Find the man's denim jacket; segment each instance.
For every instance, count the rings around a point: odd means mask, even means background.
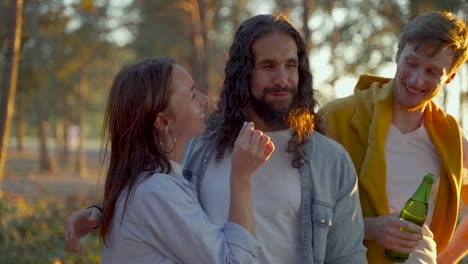
[[[366,249],[363,245],[364,227],[358,191],[356,173],[349,155],[341,145],[317,132],[314,132],[306,146],[306,163],[300,168],[302,177],[301,230],[301,242],[303,263],[344,263],[348,264],[361,263],[366,263]],[[215,153],[215,144],[213,132],[207,132],[201,136],[194,139],[187,145],[184,158],[184,177],[196,185],[199,200],[201,205],[200,188],[208,163]]]

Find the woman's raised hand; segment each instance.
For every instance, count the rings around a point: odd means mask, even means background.
[[[244,123],[244,124],[235,142],[232,156],[231,171],[236,175],[247,177],[252,177],[255,172],[271,155],[275,148],[273,142],[271,142],[269,137],[265,135],[259,130],[255,130],[253,122]]]

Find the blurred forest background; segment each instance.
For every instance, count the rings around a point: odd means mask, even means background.
[[[410,18],[425,11],[436,10],[450,10],[467,20],[468,14],[468,1],[462,0],[189,0],[0,0],[0,263],[99,263],[99,240],[95,234],[82,239],[86,251],[83,257],[75,256],[64,249],[63,219],[74,210],[100,202],[104,175],[99,162],[100,133],[107,94],[113,77],[122,66],[137,59],[158,56],[171,56],[190,71],[203,91],[215,100],[220,89],[227,52],[237,26],[244,20],[254,15],[279,11],[288,13],[307,42],[314,79],[314,88],[320,91],[322,104],[334,98],[349,95],[359,74],[370,72],[392,77],[394,72],[394,57],[399,32]],[[464,64],[452,85],[446,87],[437,99],[440,105],[457,118],[465,127],[464,113],[468,108],[468,69]]]

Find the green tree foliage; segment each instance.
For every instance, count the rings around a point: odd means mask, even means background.
[[[141,1],[133,1],[128,8],[129,20],[127,23],[133,35],[133,40],[129,47],[136,51],[136,55],[140,58],[158,56],[169,56],[177,58],[181,63],[190,64],[191,51],[190,49],[189,26],[191,22],[189,17],[181,6],[186,1],[176,0],[163,0],[159,1],[143,0]]]
[[[99,137],[102,116],[107,90],[113,77],[122,64],[134,58],[133,53],[127,49],[118,46],[109,40],[108,35],[114,30],[107,23],[107,1],[97,1],[83,0],[70,2],[61,0],[45,0],[43,1],[25,1],[24,10],[24,23],[22,53],[19,74],[17,105],[18,113],[25,113],[22,117],[18,115],[17,124],[26,123],[26,131],[29,131],[29,136],[40,135],[41,148],[44,152],[41,165],[44,170],[50,170],[53,156],[49,153],[50,147],[47,141],[47,136],[55,136],[59,139],[56,145],[64,150],[57,153],[66,161],[73,158],[65,141],[67,137],[65,128],[72,124],[77,124],[81,119],[85,134],[90,133],[95,137]],[[86,75],[89,88],[88,97],[79,99],[80,76]],[[80,110],[98,114],[94,115],[80,114]],[[4,36],[4,30],[0,25],[0,36]],[[102,67],[95,67],[96,63]],[[18,120],[24,117],[25,121]],[[88,116],[93,117],[88,120]]]
[[[336,6],[342,17],[338,26],[339,34],[339,42],[336,46],[336,55],[338,71],[337,75],[343,75],[347,73],[356,74],[367,72],[373,72],[383,63],[393,61],[399,34],[406,23],[413,17],[421,13],[436,10],[450,10],[457,14],[462,15],[463,0],[435,1],[418,0],[412,1],[388,0],[367,0],[363,1],[349,0],[338,0]],[[332,29],[325,26],[327,38],[322,42],[322,46],[332,44]]]
[[[136,51],[137,57],[170,56],[176,58],[177,62],[188,68],[203,91],[211,95],[216,95],[220,86],[220,79],[223,73],[226,50],[230,43],[239,23],[250,16],[247,6],[250,1],[218,0],[162,0],[158,1],[143,0],[134,1],[129,5],[127,13],[128,15],[123,24],[127,25],[133,36],[129,47]]]

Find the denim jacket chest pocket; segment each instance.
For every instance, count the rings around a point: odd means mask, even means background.
[[[328,233],[330,228],[333,224],[333,217],[334,213],[333,206],[319,201],[313,201],[312,213],[313,243],[313,249],[314,263],[324,263],[325,256],[327,243],[326,244]]]

